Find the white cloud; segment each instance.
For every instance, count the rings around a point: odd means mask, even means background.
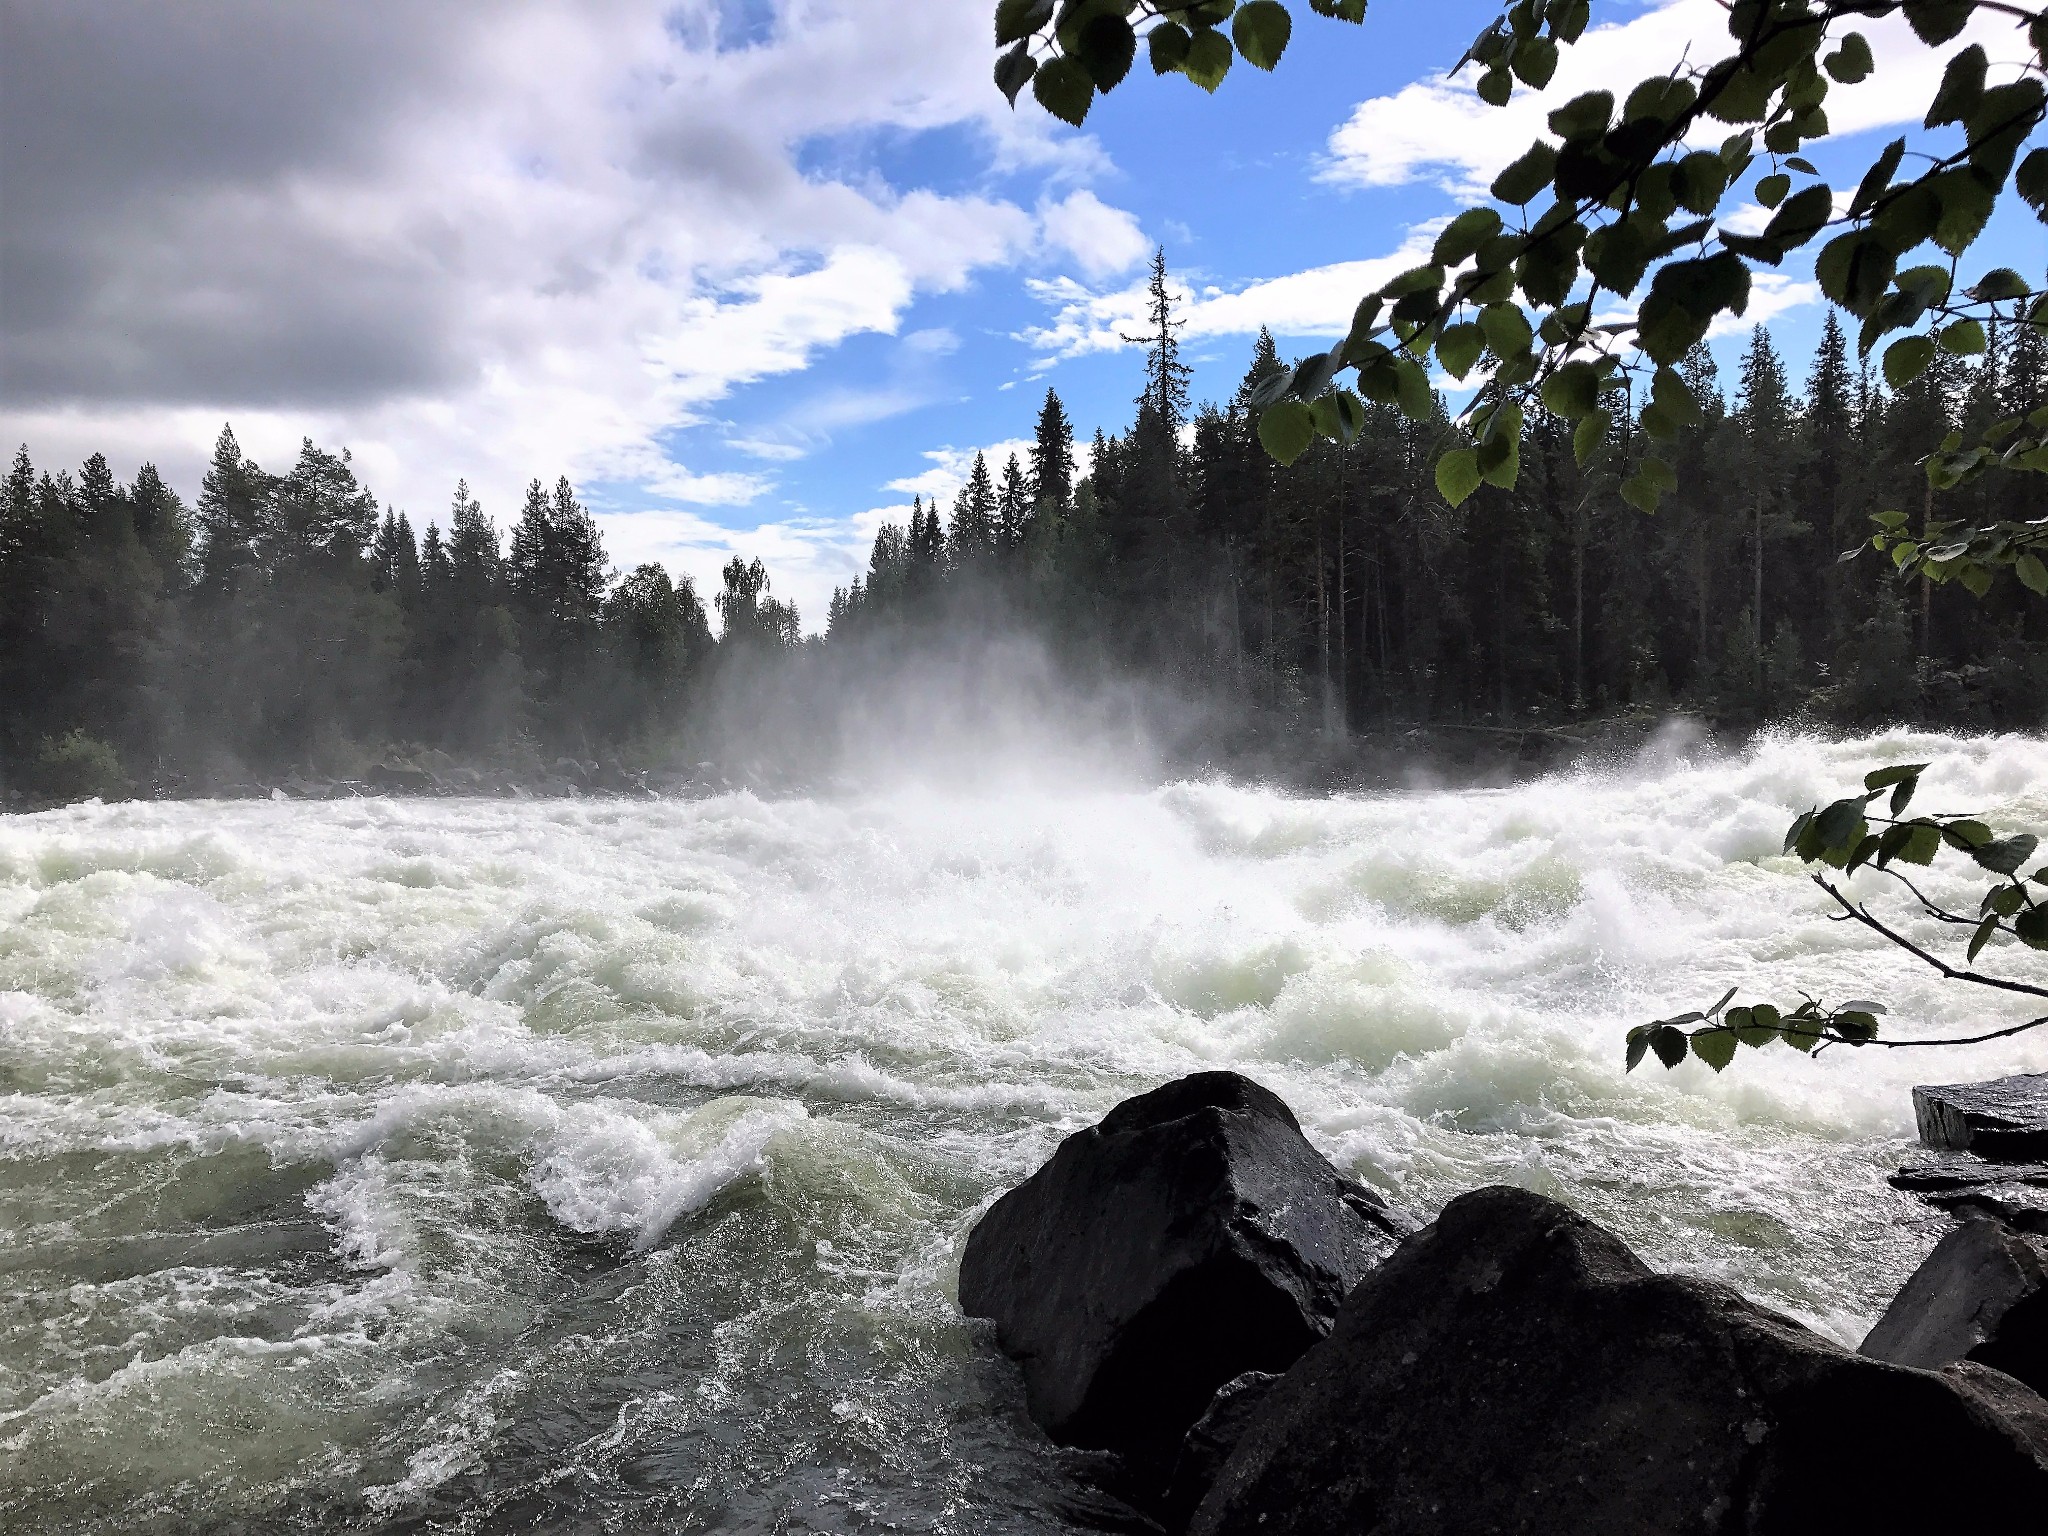
[[[1341,337],[1349,328],[1358,300],[1393,276],[1427,259],[1441,220],[1411,227],[1399,247],[1383,256],[1333,264],[1255,282],[1236,289],[1169,280],[1179,314],[1185,321],[1184,339],[1253,334],[1263,325],[1282,336]],[[1028,281],[1027,287],[1054,312],[1047,324],[1025,330],[1020,337],[1046,360],[1126,347],[1125,337],[1143,333],[1149,300],[1146,281],[1109,291],[1096,291],[1070,278]]]
[[[75,247],[107,263],[83,281],[94,305],[51,342],[50,355],[108,355],[100,374],[24,394],[26,352],[14,345],[0,436],[30,443],[40,463],[74,462],[102,448],[124,465],[150,456],[189,494],[224,418],[261,462],[282,468],[305,435],[347,446],[387,501],[432,516],[462,474],[503,523],[529,477],[625,481],[653,496],[706,506],[744,504],[772,483],[765,474],[708,473],[677,450],[677,429],[704,423],[706,408],[751,381],[797,372],[854,335],[895,333],[911,304],[1035,248],[1038,215],[995,197],[895,189],[863,171],[837,178],[798,166],[798,148],[824,135],[961,126],[984,137],[995,160],[1070,181],[1099,165],[1099,147],[1007,108],[987,84],[986,0],[931,0],[912,27],[877,26],[861,0],[779,0],[745,46],[719,45],[723,8],[704,0],[520,0],[437,9],[437,46],[408,53],[405,11],[365,0],[352,38],[379,93],[351,103],[338,143],[296,149],[255,170],[213,165],[124,187],[78,217],[100,218]],[[181,324],[213,347],[218,360],[170,379],[165,360],[191,355]],[[342,21],[258,6],[248,20],[271,31]],[[742,433],[768,463],[806,445],[784,433]],[[238,127],[237,148],[297,131],[287,100],[278,124]],[[203,113],[202,91],[168,87],[167,120]],[[935,359],[958,339],[939,330],[904,339],[907,349]],[[168,13],[138,5],[131,31],[184,25]],[[333,385],[355,356],[371,358],[359,387]],[[1078,229],[1091,212],[1076,193],[1055,206]],[[11,236],[38,221],[11,207]],[[136,392],[135,376],[169,379]]]
[[[1071,255],[1088,277],[1099,279],[1129,270],[1151,254],[1153,247],[1132,213],[1103,204],[1090,190],[1075,190],[1060,202],[1040,202],[1038,215],[1044,242]]]
[[[952,500],[969,475],[977,453],[984,455],[991,475],[999,480],[1009,457],[1014,453],[1022,465],[1028,465],[1028,455],[1032,444],[1030,439],[1015,438],[977,447],[956,448],[950,445],[922,453],[928,467],[914,474],[886,482],[886,489],[938,499],[942,507],[950,509]],[[909,507],[883,509],[900,512],[907,519]]]
[[[1366,100],[1330,137],[1322,179],[1354,187],[1384,187],[1432,181],[1461,196],[1482,196],[1496,173],[1547,131],[1546,116],[1555,106],[1588,90],[1607,89],[1621,94],[1641,79],[1667,72],[1683,58],[1707,64],[1731,52],[1726,11],[1714,0],[1666,0],[1630,20],[1590,28],[1575,46],[1562,49],[1556,75],[1543,94],[1530,93],[1519,86],[1506,108],[1488,107],[1472,90],[1477,71],[1472,65],[1453,78],[1424,78],[1393,94]],[[1858,22],[1872,46],[1878,69],[1860,86],[1834,86],[1825,105],[1837,134],[1915,122],[1933,95],[1948,55],[1965,40],[1982,41],[1994,60],[2022,58],[2019,36],[2011,26],[1980,13],[1963,39],[1936,51],[1920,45],[1901,16]],[[1716,142],[1731,130],[1724,124],[1706,123],[1699,136]]]

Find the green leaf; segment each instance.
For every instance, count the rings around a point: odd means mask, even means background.
[[[1548,85],[1555,74],[1559,53],[1556,43],[1548,38],[1537,36],[1525,40],[1517,47],[1512,63],[1514,74],[1532,89],[1540,91]]]
[[[1982,231],[1995,205],[1996,189],[1986,185],[1976,166],[1965,166],[1940,174],[1923,184],[1935,199],[1939,210],[1933,232],[1936,244],[1952,255],[1959,255],[1971,245]]]
[[[1518,478],[1521,431],[1520,414],[1515,412],[1513,429],[1493,433],[1482,440],[1477,450],[1477,459],[1482,481],[1498,488],[1512,490]]]
[[[1945,124],[1966,122],[1984,95],[1987,67],[1986,53],[1981,46],[1973,44],[1954,55],[1948,61],[1941,84],[1922,124],[1929,129]]]
[[[1783,173],[1775,173],[1759,178],[1754,190],[1758,202],[1766,208],[1776,208],[1790,191],[1791,177]]]
[[[1037,72],[1037,61],[1031,56],[1026,42],[1019,42],[1014,48],[999,57],[994,73],[995,83],[1013,107],[1019,93]]]
[[[1861,798],[1844,798],[1832,803],[1816,816],[1813,827],[1817,847],[1823,854],[1838,851],[1845,855],[1865,833],[1865,801]]]
[[[1157,76],[1179,71],[1186,59],[1190,48],[1191,39],[1188,30],[1174,22],[1165,22],[1154,28],[1148,35],[1148,48],[1151,65]]]
[[[1622,484],[1619,491],[1624,500],[1646,514],[1654,514],[1662,497],[1677,488],[1676,474],[1665,461],[1654,457],[1644,457],[1635,474]]]
[[[1939,334],[1939,344],[1942,350],[1956,356],[1972,356],[1984,353],[1987,348],[1987,340],[1982,324],[1974,318],[1965,318],[1945,327]]]
[[[1436,349],[1438,358],[1447,373],[1459,380],[1464,379],[1485,349],[1485,338],[1480,326],[1475,323],[1462,323],[1446,327],[1439,336]]]
[[[1859,83],[1871,73],[1874,63],[1869,44],[1860,33],[1851,32],[1844,35],[1835,51],[1822,60],[1823,66],[1834,80],[1844,84]]]
[[[1538,140],[1525,153],[1507,166],[1495,179],[1490,189],[1494,198],[1510,205],[1526,205],[1550,184],[1557,164],[1557,150],[1546,142]]]
[[[1804,188],[1780,206],[1764,231],[1764,236],[1790,246],[1802,243],[1825,226],[1832,213],[1832,190],[1824,184],[1816,184]]]
[[[1737,1046],[1736,1035],[1728,1029],[1710,1026],[1693,1032],[1690,1038],[1691,1053],[1717,1073],[1723,1070],[1734,1057]]]
[[[1054,0],[998,0],[995,12],[996,43],[1001,48],[1026,39],[1050,22],[1055,7]]]
[[[1694,151],[1675,163],[1672,193],[1679,204],[1695,214],[1707,215],[1713,212],[1727,186],[1728,168],[1721,156],[1713,151]]]
[[[1291,18],[1285,7],[1276,0],[1249,0],[1238,7],[1232,22],[1232,33],[1238,52],[1254,67],[1270,72],[1277,64],[1291,37]]]
[[[1632,1072],[1641,1062],[1648,1049],[1649,1043],[1649,1030],[1639,1027],[1630,1031],[1627,1037],[1625,1072]]]
[[[1334,354],[1328,352],[1315,354],[1303,360],[1295,367],[1291,390],[1298,398],[1312,399],[1322,394],[1341,365]]]
[[[1966,952],[1966,963],[1974,961],[1993,935],[1999,930],[2000,918],[1994,914],[1987,917],[1978,925],[1969,942]]]
[[[1583,417],[1574,429],[1573,446],[1575,461],[1582,467],[1589,462],[1605,442],[1612,428],[1612,413],[1596,409]]]
[[[1993,841],[1994,835],[1989,827],[1979,820],[1959,818],[1945,823],[1941,826],[1941,835],[1946,843],[1959,851],[1970,852]]]
[[[1315,436],[1313,417],[1308,406],[1299,400],[1284,400],[1270,407],[1260,416],[1258,430],[1260,442],[1271,456],[1282,464],[1291,466],[1311,444]]]
[[[1902,137],[1891,141],[1867,170],[1852,198],[1848,211],[1851,217],[1859,217],[1868,211],[1888,188],[1902,160],[1906,142]]]
[[[1478,323],[1487,343],[1499,358],[1517,357],[1525,354],[1533,343],[1534,335],[1526,316],[1519,306],[1508,302],[1489,304],[1480,312]]]
[[[2014,573],[2023,584],[2037,595],[2048,596],[2048,568],[2032,551],[2023,551],[2015,558]]]
[[[1249,403],[1253,409],[1263,411],[1284,398],[1293,390],[1295,370],[1282,366],[1269,374],[1253,387],[1249,395]]]
[[[1437,238],[1432,251],[1432,264],[1443,267],[1455,267],[1478,251],[1482,244],[1501,231],[1502,221],[1498,212],[1490,207],[1477,207],[1465,210],[1453,218]]]
[[[1907,0],[1903,7],[1909,24],[1918,38],[1929,46],[1937,46],[1954,38],[1967,23],[1974,8],[1971,0]]]
[[[2034,834],[2020,833],[1982,845],[1972,850],[1971,856],[1979,866],[1998,874],[2014,875],[2022,865],[2030,859],[2038,846],[2038,839]]]
[[[1971,297],[1980,301],[1993,301],[2024,297],[2030,292],[2029,285],[2019,273],[2010,268],[2000,267],[1987,272],[1969,291]]]
[[[1448,451],[1439,458],[1435,467],[1435,484],[1446,502],[1454,508],[1461,505],[1482,483],[1476,448],[1465,447]]]
[[[1135,58],[1136,34],[1129,21],[1121,15],[1110,14],[1093,17],[1082,28],[1076,54],[1087,68],[1098,90],[1109,92],[1126,77]]]
[[[1900,860],[1907,863],[1923,866],[1931,864],[1941,845],[1941,836],[1938,827],[1930,823],[1922,823],[1915,826],[1896,856]]]
[[[2013,929],[2017,937],[2032,949],[2048,949],[2048,907],[2033,907],[2018,916],[2013,923]]]
[[[1612,92],[1602,90],[1584,93],[1549,113],[1548,122],[1552,132],[1565,139],[1591,138],[1605,131],[1613,114],[1615,101]]]
[[[1895,764],[1866,773],[1864,780],[1866,790],[1874,792],[1919,777],[1929,765],[1924,764]]]
[[[1667,1024],[1658,1026],[1651,1031],[1650,1043],[1659,1060],[1667,1069],[1674,1068],[1684,1060],[1690,1046],[1690,1039],[1682,1030]]]
[[[1558,415],[1573,419],[1582,418],[1596,408],[1600,379],[1599,373],[1591,362],[1575,360],[1560,365],[1544,382],[1540,394],[1545,406]]]
[[[1181,66],[1181,72],[1206,91],[1212,93],[1219,87],[1231,66],[1233,53],[1230,41],[1215,30],[1201,30],[1193,34],[1186,57]]]
[[[1081,126],[1089,111],[1095,88],[1094,81],[1088,70],[1074,57],[1063,55],[1048,61],[1039,68],[1031,81],[1034,96],[1041,106],[1053,116],[1075,126]]]
[[[1435,397],[1425,372],[1412,358],[1402,357],[1395,363],[1397,394],[1397,402],[1404,415],[1413,420],[1421,421],[1429,418],[1435,407]]]
[[[2024,201],[2036,211],[2036,215],[2048,220],[2048,147],[2031,151],[2020,163],[2014,177],[2014,187]]]
[[[1914,335],[1901,338],[1890,345],[1884,353],[1883,370],[1888,384],[1895,390],[1902,388],[1924,371],[1936,354],[1936,343],[1927,336]]]

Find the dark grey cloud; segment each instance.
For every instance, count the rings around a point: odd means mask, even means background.
[[[0,387],[12,407],[113,402],[327,404],[434,386],[459,368],[432,259],[336,236],[321,190],[373,174],[458,70],[468,33],[486,19],[488,6],[446,3],[277,3],[271,0],[0,0]]]

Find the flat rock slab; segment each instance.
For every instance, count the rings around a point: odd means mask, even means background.
[[[1967,1360],[2002,1371],[2038,1391],[2048,1390],[2048,1252],[2000,1221],[1976,1216],[1947,1234],[1903,1287],[1860,1348],[1864,1356],[1927,1369],[1938,1369]]]
[[[1223,1384],[1249,1371],[1281,1372],[1327,1331],[1346,1292],[1413,1227],[1336,1169],[1307,1141],[1287,1106],[1270,1091],[1234,1073],[1212,1072],[1181,1079],[1119,1105],[1097,1125],[1066,1138],[1047,1165],[995,1203],[970,1234],[959,1271],[962,1311],[995,1321],[998,1343],[1022,1368],[1030,1413],[1055,1441],[1115,1452],[1127,1459],[1139,1484],[1163,1488],[1185,1435]]]
[[[1916,1086],[1912,1091],[1919,1136],[1924,1146],[1939,1151],[1966,1152],[2000,1163],[2048,1161],[2048,1074],[2015,1076],[1978,1083]]]
[[[2048,1403],[2010,1377],[1973,1363],[1934,1373],[1862,1358],[1713,1282],[1652,1273],[1617,1237],[1558,1203],[1516,1188],[1490,1188],[1462,1196],[1357,1285],[1330,1336],[1306,1353],[1267,1393],[1192,1521],[1193,1536],[1440,1536],[1512,1532],[1519,1536],[1815,1535],[1822,1532],[2020,1531],[2048,1507]]]

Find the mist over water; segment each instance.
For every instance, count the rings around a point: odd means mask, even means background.
[[[1940,983],[1829,910],[1779,844],[1788,817],[1880,761],[1929,761],[1927,803],[2033,826],[2048,818],[2048,743],[1898,733],[1843,744],[1780,736],[1723,759],[1670,740],[1640,757],[1499,790],[1306,799],[1259,788],[1016,775],[991,788],[868,790],[815,799],[131,803],[0,820],[0,1523],[13,1530],[1071,1530],[1076,1466],[1028,1425],[1014,1376],[951,1300],[959,1245],[984,1204],[1121,1098],[1191,1069],[1232,1066],[1279,1090],[1336,1162],[1424,1216],[1467,1187],[1508,1180],[1553,1193],[1617,1228],[1655,1264],[1719,1277],[1852,1343],[1936,1236],[1926,1213],[1882,1183],[1911,1136],[1910,1083],[2048,1067],[2048,1040],[1938,1052],[1744,1052],[1728,1073],[1620,1071],[1625,1027],[1744,987],[1888,999],[1899,1034],[2021,1019],[2023,1008]],[[1969,882],[1937,865],[1933,890],[1965,900]]]

